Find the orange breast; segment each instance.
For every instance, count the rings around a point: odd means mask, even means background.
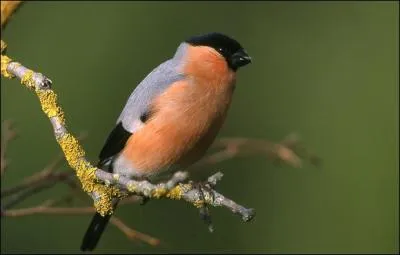
[[[152,105],[153,116],[146,122],[142,128],[130,137],[122,154],[132,162],[133,167],[145,175],[155,174],[172,165],[178,165],[182,167],[186,167],[201,158],[214,140],[224,121],[231,101],[234,79],[234,73],[227,69],[222,72],[207,72],[202,75],[202,71],[196,73],[196,65],[199,61],[193,62],[188,61],[186,73],[189,77],[184,81],[179,81],[175,83],[157,98]],[[220,62],[216,62],[215,68],[224,68],[219,66]]]

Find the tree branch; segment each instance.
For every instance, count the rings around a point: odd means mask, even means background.
[[[8,57],[2,55],[2,74],[6,77],[17,77],[21,79],[21,83],[35,91],[39,98],[43,110],[49,118],[52,124],[56,138],[62,149],[69,164],[77,173],[77,175],[82,184],[83,190],[92,195],[95,202],[95,206],[97,211],[102,214],[112,214],[113,210],[112,201],[114,197],[122,198],[128,195],[126,192],[150,198],[159,198],[164,197],[172,199],[182,199],[191,203],[197,207],[200,208],[207,204],[213,206],[223,206],[240,215],[244,221],[250,221],[254,216],[254,209],[248,209],[225,197],[221,194],[211,188],[205,190],[201,190],[191,182],[183,184],[187,177],[187,172],[177,172],[168,182],[156,184],[153,184],[147,181],[140,181],[132,180],[117,174],[112,174],[92,166],[84,157],[85,153],[78,143],[77,139],[66,130],[64,116],[63,112],[57,103],[57,96],[51,89],[51,81],[40,73],[36,73],[16,62],[12,62]],[[292,150],[283,144],[273,144],[269,142],[239,138],[220,141],[219,144],[225,146],[225,150],[206,159],[205,161],[214,162],[228,158],[237,155],[242,146],[251,144],[250,148],[256,148],[270,156],[274,156],[278,159],[288,163],[295,167],[301,167],[301,160]],[[293,147],[296,143],[293,138],[283,141]]]
[[[4,174],[6,167],[8,163],[6,159],[5,155],[7,148],[8,145],[11,140],[15,139],[16,135],[16,133],[12,128],[12,122],[8,120],[7,120],[2,123],[1,148],[0,157],[0,163],[1,177]]]
[[[67,179],[72,176],[73,172],[66,172],[54,173],[54,171],[59,165],[63,160],[64,158],[62,153],[61,153],[53,159],[44,169],[28,177],[23,180],[18,184],[9,188],[1,189],[1,196],[2,198],[24,190],[31,187],[44,182],[44,181],[61,180],[63,181]],[[87,134],[81,133],[77,139],[82,140],[86,138]],[[5,154],[5,149],[4,152]]]
[[[11,16],[16,10],[20,5],[23,2],[21,1],[1,1],[1,28],[5,28],[4,27]]]
[[[74,215],[91,214],[95,212],[95,208],[91,207],[51,207],[52,203],[53,205],[55,201],[49,200],[38,206],[29,208],[9,210],[2,212],[2,216],[11,217],[19,217],[28,216],[36,214],[61,215]],[[134,240],[139,240],[154,246],[158,245],[160,243],[159,239],[153,237],[143,233],[135,230],[129,227],[121,220],[115,216],[111,216],[110,222],[125,234],[129,239]]]
[[[103,215],[113,213],[113,199],[127,198],[119,204],[125,204],[138,201],[139,197],[156,198],[182,199],[201,209],[206,205],[222,206],[241,216],[244,221],[249,221],[255,216],[254,209],[248,209],[238,204],[214,190],[214,187],[222,177],[222,173],[219,172],[209,177],[208,182],[204,187],[200,187],[191,181],[184,183],[188,176],[187,172],[176,172],[171,179],[163,183],[153,184],[147,181],[136,181],[117,174],[112,174],[95,167],[85,158],[85,153],[76,138],[67,130],[63,111],[57,102],[57,94],[51,89],[52,81],[40,73],[35,72],[12,60],[3,54],[7,46],[5,42],[1,39],[1,75],[6,78],[19,78],[22,84],[36,93],[39,99],[42,109],[52,124],[55,137],[61,148],[68,163],[75,171],[84,191],[93,198],[95,208],[89,207],[51,207],[55,201],[48,201],[36,207],[13,210],[9,209],[29,196],[51,187],[60,181],[68,181],[67,184],[74,187],[69,178],[73,173],[63,172],[54,173],[53,171],[60,161],[61,157],[57,158],[49,167],[25,180],[18,185],[2,191],[1,196],[10,200],[5,205],[2,200],[1,216],[16,217],[37,214],[78,214],[98,212]],[[247,150],[252,153],[261,152],[276,160],[287,163],[295,167],[301,167],[301,158],[295,153],[296,148],[312,161],[312,155],[307,153],[304,147],[300,147],[295,139],[287,139],[283,142],[278,144],[253,139],[241,138],[220,139],[215,145],[224,148],[203,160],[199,164],[211,164],[234,157]],[[139,239],[152,245],[157,245],[159,240],[134,230],[125,225],[121,220],[113,216],[110,222],[118,227],[129,239]],[[22,1],[1,1],[1,23],[2,29],[9,18]],[[1,156],[1,174],[3,174],[6,167],[5,150],[10,139],[2,139]]]
[[[56,139],[63,151],[69,165],[75,170],[80,181],[81,181],[83,190],[90,194],[94,200],[96,209],[101,215],[112,214],[113,210],[113,205],[112,201],[114,197],[121,198],[128,195],[123,191],[151,198],[157,198],[164,197],[172,199],[183,199],[193,204],[198,207],[205,203],[214,206],[225,206],[236,213],[242,213],[243,220],[250,220],[253,216],[253,210],[242,207],[213,190],[201,191],[191,183],[181,184],[187,177],[187,173],[183,172],[177,172],[168,182],[156,184],[152,184],[147,181],[137,181],[126,178],[117,174],[112,174],[92,166],[85,158],[85,153],[79,144],[76,138],[69,133],[66,128],[64,114],[57,102],[57,96],[51,88],[52,82],[42,74],[33,72],[19,63],[13,61],[5,55],[1,55],[1,72],[3,76],[9,78],[18,77],[22,84],[35,91],[40,101],[43,110],[50,120],[52,124]],[[201,200],[204,193],[205,201]]]

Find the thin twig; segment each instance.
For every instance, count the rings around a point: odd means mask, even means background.
[[[33,183],[29,186],[21,190],[20,190],[16,193],[8,193],[13,195],[11,195],[7,197],[7,202],[2,201],[2,205],[3,209],[8,209],[14,206],[23,201],[27,198],[39,192],[52,187],[57,184],[57,181],[52,181],[55,179],[60,180],[64,180],[68,178],[72,174],[65,172],[61,172],[59,173],[51,174],[51,176],[49,176],[45,179],[38,180],[38,182]]]
[[[5,172],[5,170],[8,164],[7,160],[5,156],[8,146],[8,145],[11,140],[15,139],[16,135],[15,131],[12,127],[12,123],[10,120],[6,120],[2,122],[2,126],[1,145],[0,159],[0,163],[1,177]]]
[[[64,158],[62,153],[61,153],[55,157],[43,170],[36,173],[24,179],[18,184],[8,188],[1,190],[1,196],[2,198],[13,194],[36,185],[43,182],[43,180],[49,179],[52,180],[58,180],[65,181],[68,177],[73,175],[73,172],[69,172],[53,174],[53,171],[58,167],[60,163],[62,163]],[[78,137],[79,140],[83,140],[87,137],[87,133],[81,133]]]
[[[58,215],[78,215],[90,213],[94,213],[96,208],[90,207],[50,207],[54,202],[50,200],[36,207],[8,210],[2,212],[2,216],[9,217],[17,217],[28,216],[37,214]],[[127,226],[123,221],[113,215],[109,221],[114,225],[126,235],[128,239],[135,240],[133,239],[139,240],[154,246],[158,245],[160,242],[160,240],[151,236],[135,230]]]
[[[125,223],[115,216],[112,216],[110,220],[111,223],[113,224],[123,232],[129,239],[134,240],[141,240],[153,246],[157,246],[160,242],[160,240],[151,236],[145,234],[135,230],[127,226]]]
[[[72,214],[93,213],[96,211],[93,207],[49,207],[40,205],[40,206],[28,208],[18,209],[6,210],[3,214],[4,216],[9,217],[16,217],[27,216],[35,214],[68,214],[66,215]]]

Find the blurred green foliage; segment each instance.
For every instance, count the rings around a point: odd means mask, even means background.
[[[15,14],[1,36],[8,44],[8,55],[52,79],[72,132],[88,131],[89,137],[82,143],[90,160],[96,161],[97,155],[131,91],[152,68],[173,55],[178,43],[192,35],[213,31],[227,33],[242,43],[253,58],[253,63],[239,71],[237,89],[229,116],[220,136],[241,136],[278,141],[294,130],[301,135],[307,146],[323,158],[323,166],[320,170],[306,163],[302,169],[279,167],[259,156],[234,159],[214,166],[216,170],[224,170],[225,176],[217,190],[247,206],[256,208],[258,216],[250,223],[244,223],[225,209],[215,208],[211,210],[216,231],[210,235],[195,209],[186,203],[165,200],[152,201],[145,206],[133,205],[117,209],[116,215],[136,229],[160,238],[163,242],[158,248],[130,241],[116,228],[110,224],[95,252],[153,253],[158,252],[247,252],[293,253],[324,252],[393,253],[399,251],[399,209],[398,134],[399,4],[395,2],[135,2],[28,2]],[[1,119],[13,119],[20,137],[10,144],[7,154],[10,164],[1,187],[10,186],[42,168],[61,151],[54,139],[49,122],[41,111],[36,97],[16,81],[1,78]],[[92,215],[66,216],[35,215],[21,218],[1,218],[1,253],[22,252],[59,252],[78,253],[81,239]],[[47,192],[39,193],[19,206],[33,206],[47,198],[66,194],[67,188],[61,184]]]

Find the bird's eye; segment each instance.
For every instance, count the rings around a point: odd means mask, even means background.
[[[223,53],[225,53],[225,49],[223,48],[218,48],[218,52]]]

